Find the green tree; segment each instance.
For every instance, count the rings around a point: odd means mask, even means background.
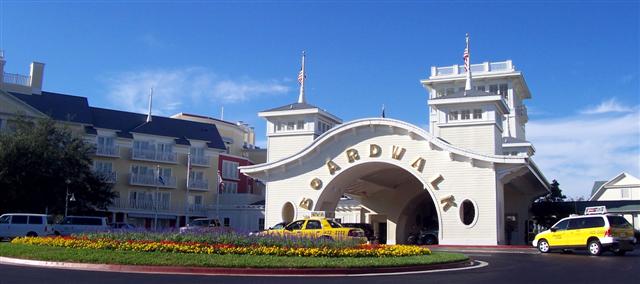
[[[533,205],[530,211],[531,211],[534,220],[539,224],[545,227],[549,227],[559,220],[573,213],[573,206],[563,203],[567,197],[561,193],[562,191],[559,186],[559,183],[554,179],[550,185],[548,194],[538,199]]]
[[[93,145],[87,143],[79,136],[74,134],[66,127],[56,126],[56,122],[49,118],[32,121],[21,118],[17,118],[15,130],[0,134],[0,213],[12,212],[51,213],[63,214],[65,209],[65,202],[67,190],[75,197],[75,201],[68,203],[69,213],[80,214],[88,213],[106,209],[117,195],[112,189],[111,184],[106,183],[103,177],[95,174],[91,168],[92,161],[90,157],[94,150]]]
[[[559,183],[554,179],[551,184],[549,188],[549,192],[546,196],[542,197],[540,201],[547,202],[561,202],[565,200],[566,196],[562,194],[562,190],[559,187]]]

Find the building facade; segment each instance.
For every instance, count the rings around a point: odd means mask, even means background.
[[[478,245],[521,244],[525,242],[530,206],[533,200],[548,192],[548,183],[532,159],[534,148],[526,139],[525,125],[528,119],[524,99],[532,98],[523,76],[510,61],[470,65],[474,76],[472,89],[464,85],[471,79],[463,66],[432,67],[431,77],[421,81],[428,94],[427,114],[430,121],[430,132],[406,122],[385,118],[364,118],[345,123],[325,110],[307,103],[302,88],[298,102],[258,113],[267,120],[268,158],[266,163],[240,168],[247,175],[266,181],[266,222],[268,226],[284,221],[288,222],[309,215],[313,211],[321,211],[347,222],[365,222],[373,225],[376,235],[389,244],[405,243],[408,236],[421,228],[437,230],[440,244],[471,244]],[[340,202],[345,196],[353,201]]]
[[[264,200],[261,184],[240,174],[237,167],[254,164],[249,157],[259,158],[266,156],[265,150],[254,147],[253,130],[247,125],[221,121],[214,123],[192,119],[174,118],[126,112],[89,106],[87,98],[42,91],[44,64],[33,62],[30,76],[4,73],[4,57],[0,58],[0,129],[11,129],[13,121],[19,114],[28,118],[40,118],[49,117],[66,126],[75,133],[84,137],[85,141],[94,145],[96,150],[92,158],[94,170],[110,183],[119,195],[105,213],[111,221],[132,223],[140,227],[153,228],[157,217],[159,228],[173,228],[183,225],[193,218],[219,216],[221,222],[240,230],[258,230],[263,222],[262,206],[252,204]],[[233,160],[236,166],[225,168],[224,174],[228,189],[233,187],[232,182],[237,182],[236,190],[225,190],[219,187],[218,170],[225,166],[227,160]]]
[[[608,212],[618,213],[621,214],[633,225],[636,230],[640,230],[640,179],[624,172],[607,181],[595,181],[591,193],[589,201],[617,201],[616,206],[606,204]]]

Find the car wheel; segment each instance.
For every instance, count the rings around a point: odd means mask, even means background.
[[[550,251],[550,247],[547,241],[548,240],[542,239],[538,241],[538,250],[542,253],[548,253]]]
[[[29,232],[25,235],[28,237],[36,237],[38,236],[37,233],[33,232]]]
[[[430,235],[426,237],[425,240],[424,244],[427,245],[433,245],[437,243],[437,238],[434,236],[432,235]]]
[[[61,236],[60,232],[56,231],[54,233],[55,236]]]
[[[602,252],[602,246],[598,240],[593,240],[588,243],[587,248],[588,251],[591,255],[596,256],[600,255]]]

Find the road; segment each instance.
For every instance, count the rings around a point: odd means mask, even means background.
[[[109,272],[93,272],[0,265],[0,284],[23,283],[133,283],[137,284],[154,283],[272,283],[276,284],[299,283],[311,284],[316,283],[326,284],[355,283],[389,283],[393,284],[426,283],[541,283],[636,283],[637,275],[640,270],[640,252],[636,251],[623,257],[618,257],[608,253],[599,257],[592,257],[583,252],[568,254],[557,253],[547,254],[520,254],[485,252],[479,253],[468,253],[469,257],[490,263],[487,267],[470,270],[407,275],[364,277],[316,277],[312,276],[298,277],[250,277],[166,275],[132,274]]]

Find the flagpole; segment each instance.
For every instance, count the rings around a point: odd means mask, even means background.
[[[188,222],[189,216],[189,186],[190,182],[191,162],[191,153],[189,152],[187,156],[187,170],[186,189],[185,208],[185,226]]]
[[[467,32],[466,37],[466,47],[464,56],[465,62],[465,68],[467,72],[466,76],[466,80],[465,91],[469,91],[472,90],[472,80],[470,64],[470,58],[469,39],[469,35]]]
[[[155,207],[154,226],[154,231],[157,231],[158,227],[158,215],[159,195],[159,188],[160,170],[160,166],[158,165],[156,165],[156,171],[157,175],[155,183],[156,183],[156,196],[155,200],[156,202]]]
[[[304,86],[306,74],[305,71],[305,51],[303,51],[302,54],[302,61],[300,75],[299,73],[298,79],[300,83],[300,91],[299,96],[298,103],[306,103],[306,101],[304,95]]]

